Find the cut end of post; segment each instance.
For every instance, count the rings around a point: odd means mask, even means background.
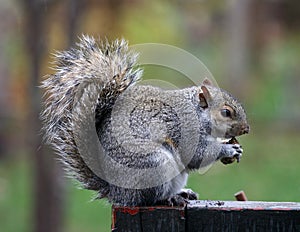
[[[246,194],[245,195],[244,191],[240,191],[234,194],[234,195],[237,201],[247,201],[248,200]]]

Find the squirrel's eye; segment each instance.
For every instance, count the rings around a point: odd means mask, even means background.
[[[228,109],[222,109],[221,111],[221,115],[224,117],[231,117],[232,115],[231,116],[231,111]]]

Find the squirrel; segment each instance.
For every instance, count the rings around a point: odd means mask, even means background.
[[[206,78],[201,85],[177,90],[165,90],[152,86],[137,85],[142,75],[142,71],[137,64],[138,55],[129,49],[127,41],[122,40],[98,42],[93,37],[82,36],[76,48],[56,53],[56,73],[48,76],[42,83],[41,87],[45,90],[44,108],[41,114],[46,143],[51,144],[70,175],[81,183],[83,188],[96,191],[98,198],[107,198],[110,203],[122,206],[145,206],[161,204],[177,205],[189,199],[196,199],[197,194],[190,190],[184,190],[189,172],[207,167],[220,160],[225,164],[240,160],[243,150],[234,137],[249,133],[250,129],[243,106],[232,95],[216,86]],[[232,141],[223,142],[227,139]]]

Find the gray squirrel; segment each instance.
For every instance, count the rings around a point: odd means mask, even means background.
[[[52,146],[64,164],[69,174],[80,182],[84,188],[96,191],[99,198],[106,198],[113,204],[124,206],[142,206],[162,204],[176,205],[182,204],[188,199],[196,199],[196,194],[190,190],[184,191],[188,176],[191,171],[207,167],[219,160],[225,164],[239,161],[243,151],[241,146],[234,137],[249,133],[249,127],[243,107],[235,98],[225,91],[213,85],[211,81],[205,79],[201,85],[178,90],[163,90],[157,87],[137,85],[143,72],[136,66],[137,54],[130,50],[126,41],[122,40],[117,40],[111,43],[106,41],[98,43],[93,37],[82,36],[76,48],[56,53],[56,73],[47,77],[42,83],[42,87],[45,91],[44,109],[41,113],[46,142]]]

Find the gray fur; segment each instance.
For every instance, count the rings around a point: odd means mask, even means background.
[[[43,82],[42,87],[46,90],[45,99],[45,108],[41,115],[44,124],[45,138],[46,142],[52,145],[66,167],[68,173],[80,182],[84,188],[97,191],[100,198],[106,197],[112,203],[125,206],[146,205],[153,205],[170,198],[179,193],[185,185],[189,171],[207,167],[223,157],[233,157],[242,154],[241,146],[234,144],[222,144],[217,138],[232,137],[247,133],[248,127],[244,110],[238,101],[224,91],[212,86],[206,86],[212,97],[205,108],[198,97],[202,92],[201,87],[193,87],[181,90],[166,91],[152,86],[141,86],[135,85],[142,73],[140,69],[135,68],[137,55],[128,50],[127,44],[124,40],[97,45],[93,38],[83,36],[76,49],[56,54],[57,63],[56,74],[50,76]],[[87,113],[89,109],[95,112],[95,129],[106,157],[125,169],[134,170],[132,176],[116,174],[123,171],[121,169],[111,174],[116,182],[112,182],[96,173],[86,163],[79,151],[75,137],[74,126],[75,122],[87,120]],[[219,115],[218,111],[224,104],[229,105],[235,110],[235,116],[230,120],[218,122]],[[76,96],[85,96],[85,99],[93,101],[91,109],[80,108],[73,112],[73,107],[77,100]],[[137,183],[132,186],[125,183]],[[84,139],[89,139],[87,134]],[[85,128],[81,128],[84,134]]]

